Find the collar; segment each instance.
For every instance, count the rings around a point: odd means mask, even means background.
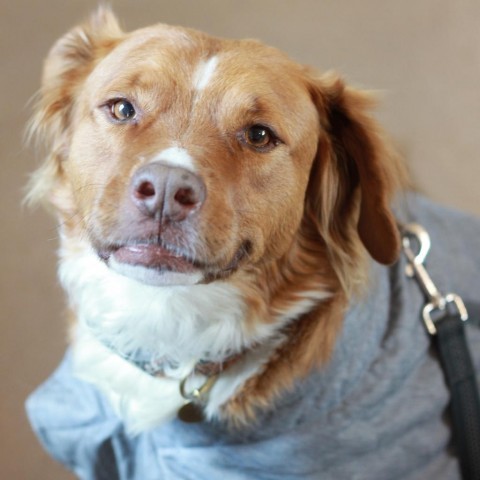
[[[111,344],[102,342],[108,349],[144,372],[154,377],[160,377],[183,378],[197,374],[210,378],[218,375],[244,357],[249,349],[244,349],[238,353],[232,354],[221,360],[216,362],[205,359],[201,359],[196,362],[189,365],[186,368],[182,367],[177,363],[165,357],[159,357],[139,349],[133,352],[126,354],[118,350]]]
[[[184,422],[189,423],[196,423],[204,420],[204,407],[208,399],[210,391],[216,382],[220,374],[246,355],[247,349],[235,354],[229,356],[219,362],[215,362],[201,359],[197,362],[184,367],[174,363],[164,358],[157,358],[151,355],[150,356],[140,350],[128,355],[123,354],[110,345],[104,345],[111,351],[139,369],[153,377],[170,378],[178,379],[179,383],[179,392],[185,403],[178,409],[177,414],[178,418]],[[195,387],[186,385],[194,375],[200,375],[206,377],[202,384]]]

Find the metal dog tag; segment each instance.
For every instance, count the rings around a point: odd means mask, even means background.
[[[178,418],[182,421],[186,423],[198,423],[204,421],[204,413],[202,407],[198,403],[192,402],[188,402],[180,408],[177,414]]]

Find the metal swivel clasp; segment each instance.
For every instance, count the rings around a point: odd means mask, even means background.
[[[407,276],[415,278],[427,297],[427,304],[424,306],[422,314],[424,322],[428,331],[431,335],[435,335],[437,331],[434,323],[455,309],[462,320],[468,320],[468,312],[461,297],[453,293],[449,293],[444,295],[439,291],[425,268],[424,263],[431,246],[430,236],[423,227],[415,223],[411,223],[402,227],[402,237],[403,249],[408,261],[406,272]]]

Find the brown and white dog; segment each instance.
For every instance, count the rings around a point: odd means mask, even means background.
[[[48,144],[48,158],[31,180],[29,201],[47,200],[55,209],[61,232],[60,279],[67,292],[73,318],[72,339],[77,375],[97,384],[109,396],[131,429],[140,431],[172,418],[185,402],[185,393],[208,383],[209,393],[198,399],[208,418],[220,418],[238,425],[247,422],[298,380],[327,361],[337,338],[348,301],[368,283],[368,256],[385,265],[395,261],[399,252],[399,235],[389,204],[405,178],[403,168],[369,114],[371,96],[348,87],[334,74],[321,75],[257,41],[218,39],[193,30],[159,25],[124,34],[110,10],[101,9],[85,24],[75,28],[57,42],[46,61],[42,90],[31,130]],[[129,361],[129,355],[142,350],[159,367],[153,376]]]

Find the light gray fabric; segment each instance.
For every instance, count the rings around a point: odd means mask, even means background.
[[[374,265],[369,296],[353,304],[346,317],[343,331],[331,361],[322,371],[314,372],[281,399],[275,407],[260,416],[258,424],[247,431],[230,433],[218,424],[185,424],[175,421],[153,431],[131,438],[100,393],[92,386],[73,377],[69,352],[54,375],[28,399],[27,410],[34,429],[48,451],[83,479],[194,480],[299,479],[371,480],[418,479],[452,480],[460,478],[458,463],[450,445],[451,431],[446,411],[449,399],[442,372],[419,318],[424,299],[416,283],[404,277],[404,258],[398,264],[388,268]],[[417,221],[428,230],[432,239],[432,248],[426,267],[442,292],[457,292],[466,300],[480,302],[480,221],[459,213],[441,208],[420,197],[411,195],[397,214],[401,221]],[[480,329],[471,324],[467,330],[476,365],[480,369]]]

